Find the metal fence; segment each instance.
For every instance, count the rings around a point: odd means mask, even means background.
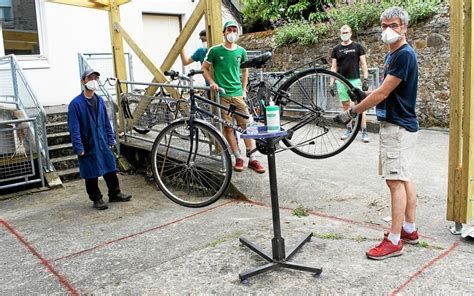
[[[120,155],[120,144],[118,132],[118,122],[117,115],[118,109],[115,85],[111,83],[104,83],[105,79],[115,77],[113,57],[111,53],[78,53],[79,69],[80,73],[89,68],[91,68],[99,72],[102,78],[102,83],[99,84],[99,88],[96,93],[106,99],[106,106],[109,117],[113,127],[116,139],[118,152]],[[133,78],[133,72],[131,59],[132,59],[131,55],[125,52],[125,56],[128,68],[126,69],[128,77]]]
[[[50,161],[48,147],[46,129],[46,123],[47,119],[45,111],[38,101],[36,96],[26,78],[14,55],[0,56],[0,110],[12,110],[10,118],[6,117],[0,118],[0,120],[24,120],[29,119],[34,120],[35,124],[28,125],[29,133],[38,138],[37,144],[40,154],[37,158],[40,162],[40,167],[45,171],[50,171],[54,169]]]
[[[36,120],[32,118],[30,119],[0,121],[0,189],[4,189],[34,183],[39,183],[44,186],[43,170],[42,166],[43,160],[40,145],[40,140],[39,133],[33,131],[38,131]]]
[[[327,98],[329,91],[328,87],[329,85],[329,77],[321,75],[322,76],[314,76],[306,76],[303,80],[305,87],[305,94],[307,96],[309,92],[315,95],[309,96],[315,99],[322,99]],[[369,73],[368,77],[369,81],[369,89],[375,89],[379,87],[382,82],[379,68],[369,68]],[[263,79],[269,86],[273,86],[277,81],[280,74],[285,72],[263,72]],[[249,75],[249,83],[254,84],[260,80],[260,73],[252,72]],[[331,108],[336,106],[327,106],[322,101],[317,102],[315,101],[314,103],[326,110],[332,110]],[[287,110],[297,111],[300,107],[291,104],[286,107]],[[367,114],[371,115],[375,114],[375,108],[372,108],[367,111]],[[287,80],[283,78],[275,87],[277,88]],[[298,93],[292,93],[292,98],[298,101]],[[335,112],[339,108],[334,108]]]

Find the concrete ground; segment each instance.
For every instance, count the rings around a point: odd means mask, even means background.
[[[422,130],[420,134],[417,155],[413,168],[414,178],[418,193],[418,224],[422,237],[419,246],[407,245],[403,256],[380,261],[367,260],[364,252],[382,239],[383,232],[390,224],[384,220],[390,215],[388,189],[376,174],[378,142],[376,134],[371,134],[372,142],[364,145],[359,139],[341,154],[327,160],[307,160],[288,151],[277,154],[278,188],[280,197],[282,234],[288,250],[310,231],[315,235],[291,260],[324,269],[320,278],[306,272],[279,269],[253,277],[245,285],[239,281],[238,273],[265,263],[256,255],[240,244],[238,238],[242,236],[271,253],[272,221],[267,174],[259,175],[249,170],[233,174],[233,183],[248,199],[222,199],[209,207],[198,209],[185,208],[171,202],[141,175],[120,175],[122,190],[134,195],[131,202],[111,204],[107,211],[95,211],[87,199],[82,180],[69,183],[60,189],[11,195],[0,202],[0,295],[61,294],[135,294],[276,294],[280,295],[323,294],[408,294],[472,295],[474,290],[473,258],[474,254],[474,240],[451,235],[447,229],[454,223],[446,220],[446,204],[448,149],[448,134],[444,131]],[[300,217],[294,214],[307,211],[309,215]]]

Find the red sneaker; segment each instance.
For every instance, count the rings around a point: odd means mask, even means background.
[[[401,241],[402,239],[404,243],[415,245],[419,242],[419,235],[417,230],[413,231],[415,232],[410,233],[406,232],[402,227],[401,234]],[[386,237],[387,239],[389,232],[385,232],[384,235],[385,239]]]
[[[258,173],[262,174],[265,173],[265,169],[261,163],[257,160],[252,160],[254,161],[250,161],[248,165],[248,168],[252,169]]]
[[[236,161],[234,168],[234,170],[239,172],[243,171],[244,167],[244,160],[241,158],[237,158]]]
[[[366,252],[366,256],[371,259],[380,260],[386,259],[386,258],[398,256],[402,255],[403,251],[403,243],[401,239],[398,244],[399,245],[394,245],[388,238],[384,238],[382,242],[373,248],[369,250]]]

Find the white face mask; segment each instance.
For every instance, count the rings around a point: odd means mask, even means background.
[[[91,80],[89,81],[85,84],[84,85],[87,90],[93,91],[97,90],[98,86],[98,84],[97,80]]]
[[[350,34],[341,34],[340,37],[342,41],[348,41],[350,38]]]
[[[239,36],[235,33],[230,33],[226,35],[226,38],[228,42],[233,43],[237,41],[238,37]]]
[[[382,32],[381,36],[381,40],[386,44],[389,45],[394,43],[401,39],[401,35],[399,34],[389,27],[388,27]]]
[[[202,42],[202,46],[203,48],[207,48],[207,42]]]

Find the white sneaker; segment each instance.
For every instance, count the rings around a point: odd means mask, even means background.
[[[366,129],[365,128],[362,132],[362,141],[365,143],[369,143],[370,141],[368,133]]]
[[[352,129],[348,128],[347,127],[344,133],[341,137],[340,139],[342,140],[346,140],[351,134],[352,133]]]

